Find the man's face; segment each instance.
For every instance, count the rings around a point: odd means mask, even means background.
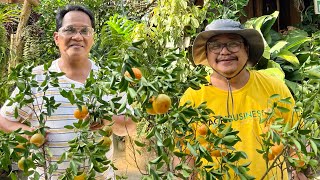
[[[248,54],[247,49],[244,44],[244,39],[240,35],[234,34],[222,34],[220,35],[214,36],[209,39],[207,43],[207,58],[210,66],[217,71],[226,77],[230,77],[238,73],[243,67],[246,63],[248,59]]]
[[[79,11],[69,11],[64,17],[62,22],[62,26],[59,31],[54,33],[54,39],[56,44],[59,48],[62,57],[79,58],[79,59],[84,58],[88,58],[88,56],[94,41],[93,38],[93,30],[91,25],[91,21],[88,15],[83,12]]]

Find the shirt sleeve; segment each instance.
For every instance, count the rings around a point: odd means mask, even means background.
[[[191,106],[195,106],[195,104],[192,93],[194,90],[192,88],[188,88],[184,93],[181,98],[179,104],[179,106],[183,106],[186,102],[190,101],[191,102]]]

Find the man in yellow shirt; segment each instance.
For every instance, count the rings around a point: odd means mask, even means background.
[[[248,157],[243,163],[250,163],[248,174],[258,179],[262,178],[267,169],[266,163],[262,155],[256,151],[261,147],[259,143],[260,134],[262,134],[262,128],[260,120],[263,116],[265,110],[271,107],[270,100],[271,95],[278,94],[283,98],[291,97],[292,105],[280,105],[292,110],[294,101],[290,92],[284,83],[276,78],[262,72],[246,69],[246,66],[253,66],[257,64],[264,51],[264,43],[261,35],[256,29],[244,29],[240,23],[229,19],[222,19],[214,21],[206,27],[205,31],[201,32],[196,38],[193,45],[193,60],[195,65],[205,65],[211,67],[213,71],[209,79],[209,84],[201,86],[199,90],[188,89],[181,98],[180,105],[185,104],[188,100],[195,108],[205,101],[208,107],[217,115],[225,117],[232,118],[232,128],[240,132],[237,134],[241,140],[234,146],[237,150],[244,151]],[[288,174],[284,173],[284,177],[275,171],[276,172],[270,172],[266,178],[281,179],[288,179]],[[291,121],[293,124],[293,119],[290,113],[284,113],[278,112],[277,115],[283,117],[287,123]],[[212,123],[209,119],[208,124]]]

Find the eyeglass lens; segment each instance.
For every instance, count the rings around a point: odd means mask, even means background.
[[[93,29],[90,27],[78,27],[68,26],[68,27],[61,29],[61,33],[64,35],[71,36],[75,35],[79,32],[82,36],[91,36],[93,33]]]
[[[207,47],[210,53],[211,52],[216,53],[220,53],[224,47],[226,47],[228,51],[233,52],[231,53],[235,53],[239,51],[241,47],[241,43],[243,42],[237,41],[231,41],[227,43],[213,42],[209,42],[207,43]]]

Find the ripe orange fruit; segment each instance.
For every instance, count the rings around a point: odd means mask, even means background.
[[[219,157],[224,156],[227,154],[225,151],[215,150],[213,150],[210,152],[211,156],[215,157]]]
[[[266,134],[270,129],[270,127],[269,126],[265,126],[262,131],[263,134]]]
[[[227,150],[225,146],[226,145],[220,145],[220,146],[222,150],[218,149],[214,149],[214,147],[211,147],[211,150],[208,151],[210,151],[210,155],[213,157],[221,157],[226,155],[227,154]]]
[[[296,154],[298,153],[294,152],[289,155],[294,159],[294,161],[295,167],[299,167],[300,168],[304,166],[305,166],[305,162],[301,159],[300,158],[304,155],[300,153]]]
[[[20,149],[25,149],[25,148],[22,143],[19,143],[19,144],[14,147]]]
[[[146,108],[146,112],[151,115],[156,115],[157,114],[152,105],[151,108]],[[153,96],[149,99],[149,103],[153,104],[152,103],[154,102],[155,98],[155,96]]]
[[[87,116],[88,112],[88,108],[87,107],[83,105],[81,108],[81,112],[80,109],[76,109],[74,112],[74,117],[78,119],[83,119]]]
[[[300,168],[305,166],[305,162],[302,160],[295,160],[295,164],[297,168],[298,166]]]
[[[268,153],[267,158],[268,156],[268,160],[273,160],[275,157],[276,156],[272,153]]]
[[[280,144],[275,144],[275,145],[271,147],[272,154],[274,154],[276,156],[280,154],[284,148],[284,146],[281,142]]]
[[[208,126],[207,128],[206,124],[202,124],[201,126],[197,128],[196,132],[198,133],[196,134],[203,135],[201,136],[207,135],[208,131]]]
[[[82,174],[75,176],[74,175],[74,180],[85,180],[86,176],[86,174],[84,171]]]
[[[140,69],[136,68],[132,68],[132,70],[136,79],[140,80],[142,77],[142,71],[141,73]],[[124,75],[127,77],[131,77],[130,73],[127,71],[126,71]]]
[[[110,137],[103,137],[101,141],[103,141],[102,144],[104,146],[107,148],[111,148],[110,147],[112,143],[112,141]]]
[[[197,137],[197,141],[203,146],[205,147],[208,143],[204,136],[201,136],[201,135]]]
[[[40,133],[37,133],[31,136],[33,137],[30,138],[30,142],[33,144],[34,144],[38,147],[39,147],[43,145],[45,141],[45,137]]]
[[[146,112],[151,115],[156,115],[157,114],[154,109],[153,107],[151,108],[146,108]]]
[[[113,131],[111,126],[105,125],[107,126],[104,126],[102,130],[105,132],[106,132],[107,135],[105,136],[110,137],[112,135]]]
[[[18,162],[18,167],[20,170],[24,170],[24,165],[25,157],[22,157]]]
[[[220,150],[212,150],[210,154],[212,155],[210,156],[217,157],[221,157],[221,155]]]
[[[152,104],[152,105],[154,109],[157,114],[162,114],[167,113],[171,105],[171,101],[170,97],[165,94],[159,94],[155,99]]]

